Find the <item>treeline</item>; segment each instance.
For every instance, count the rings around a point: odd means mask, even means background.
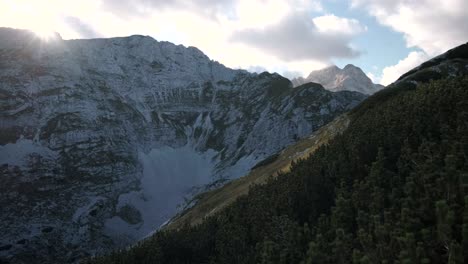
[[[88,261],[92,263],[300,263],[306,264],[317,263],[468,263],[468,77],[458,77],[421,84],[416,88],[402,84],[396,85],[372,96],[351,113],[351,122],[348,129],[325,146],[321,147],[310,157],[295,164],[290,172],[269,180],[267,184],[252,187],[249,194],[238,199],[235,203],[195,227],[185,227],[176,231],[163,231],[129,250],[119,252]]]

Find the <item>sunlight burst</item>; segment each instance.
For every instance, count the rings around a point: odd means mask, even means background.
[[[44,41],[48,41],[54,39],[56,36],[56,34],[54,30],[47,29],[41,28],[37,28],[39,29],[32,29],[32,30],[40,39]]]

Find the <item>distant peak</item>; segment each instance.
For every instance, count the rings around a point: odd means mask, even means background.
[[[360,68],[352,64],[348,64],[342,69],[351,69]]]
[[[367,94],[371,94],[380,89],[380,86],[375,86],[362,70],[362,69],[352,64],[348,64],[342,69],[335,65],[328,66],[320,70],[312,71],[307,78],[296,78],[292,80],[293,83],[296,87],[302,84],[310,82],[320,83],[324,88],[333,91],[340,91],[344,90],[355,91]]]
[[[362,70],[361,68],[351,64],[347,64],[343,69],[344,72],[349,72],[354,74],[365,75],[365,74]]]

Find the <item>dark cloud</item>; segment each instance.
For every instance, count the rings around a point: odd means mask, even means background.
[[[146,14],[155,10],[161,10],[171,8],[181,10],[189,10],[206,17],[215,18],[217,13],[231,13],[234,8],[235,0],[135,0],[131,1],[121,0],[104,0],[102,6],[105,11],[109,11],[123,17],[134,17]]]
[[[240,42],[252,46],[267,52],[285,61],[304,60],[309,59],[323,61],[327,61],[333,58],[352,58],[361,54],[350,46],[350,42],[353,34],[324,33],[319,31],[311,19],[306,15],[296,15],[287,16],[277,24],[272,26],[261,29],[249,29],[234,32],[231,37],[231,41]]]
[[[76,17],[74,17],[68,16],[63,18],[63,21],[69,26],[77,33],[79,34],[81,38],[96,38],[101,37],[103,36],[96,31],[88,24]]]

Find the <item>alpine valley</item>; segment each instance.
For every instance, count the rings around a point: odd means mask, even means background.
[[[294,88],[290,81],[277,74],[264,73],[256,74],[227,68],[209,58],[196,48],[179,46],[142,36],[105,39],[63,40],[57,35],[49,41],[43,41],[28,31],[0,27],[0,190],[0,259],[13,263],[65,263],[130,245],[150,235],[179,211],[178,207],[190,207],[193,195],[244,175],[259,162],[315,131],[364,100],[366,95],[351,91],[331,92],[314,82]]]
[[[234,180],[220,188],[198,195],[196,205],[183,211],[157,233],[131,248],[86,261],[93,264],[128,263],[278,263],[322,264],[417,263],[468,263],[468,42],[434,58],[401,76],[397,81],[371,96],[347,113],[341,115],[318,130],[259,163],[244,177]]]
[[[118,38],[63,40],[58,34],[46,41],[25,30],[0,27],[0,263],[87,263],[92,264],[129,263],[298,263],[302,264],[323,263],[468,263],[468,42],[420,65],[387,87],[376,85],[356,66],[348,65],[341,69],[335,66],[312,72],[308,77],[289,80],[275,73],[252,73],[228,68],[210,59],[195,47],[186,47],[138,35]]]

